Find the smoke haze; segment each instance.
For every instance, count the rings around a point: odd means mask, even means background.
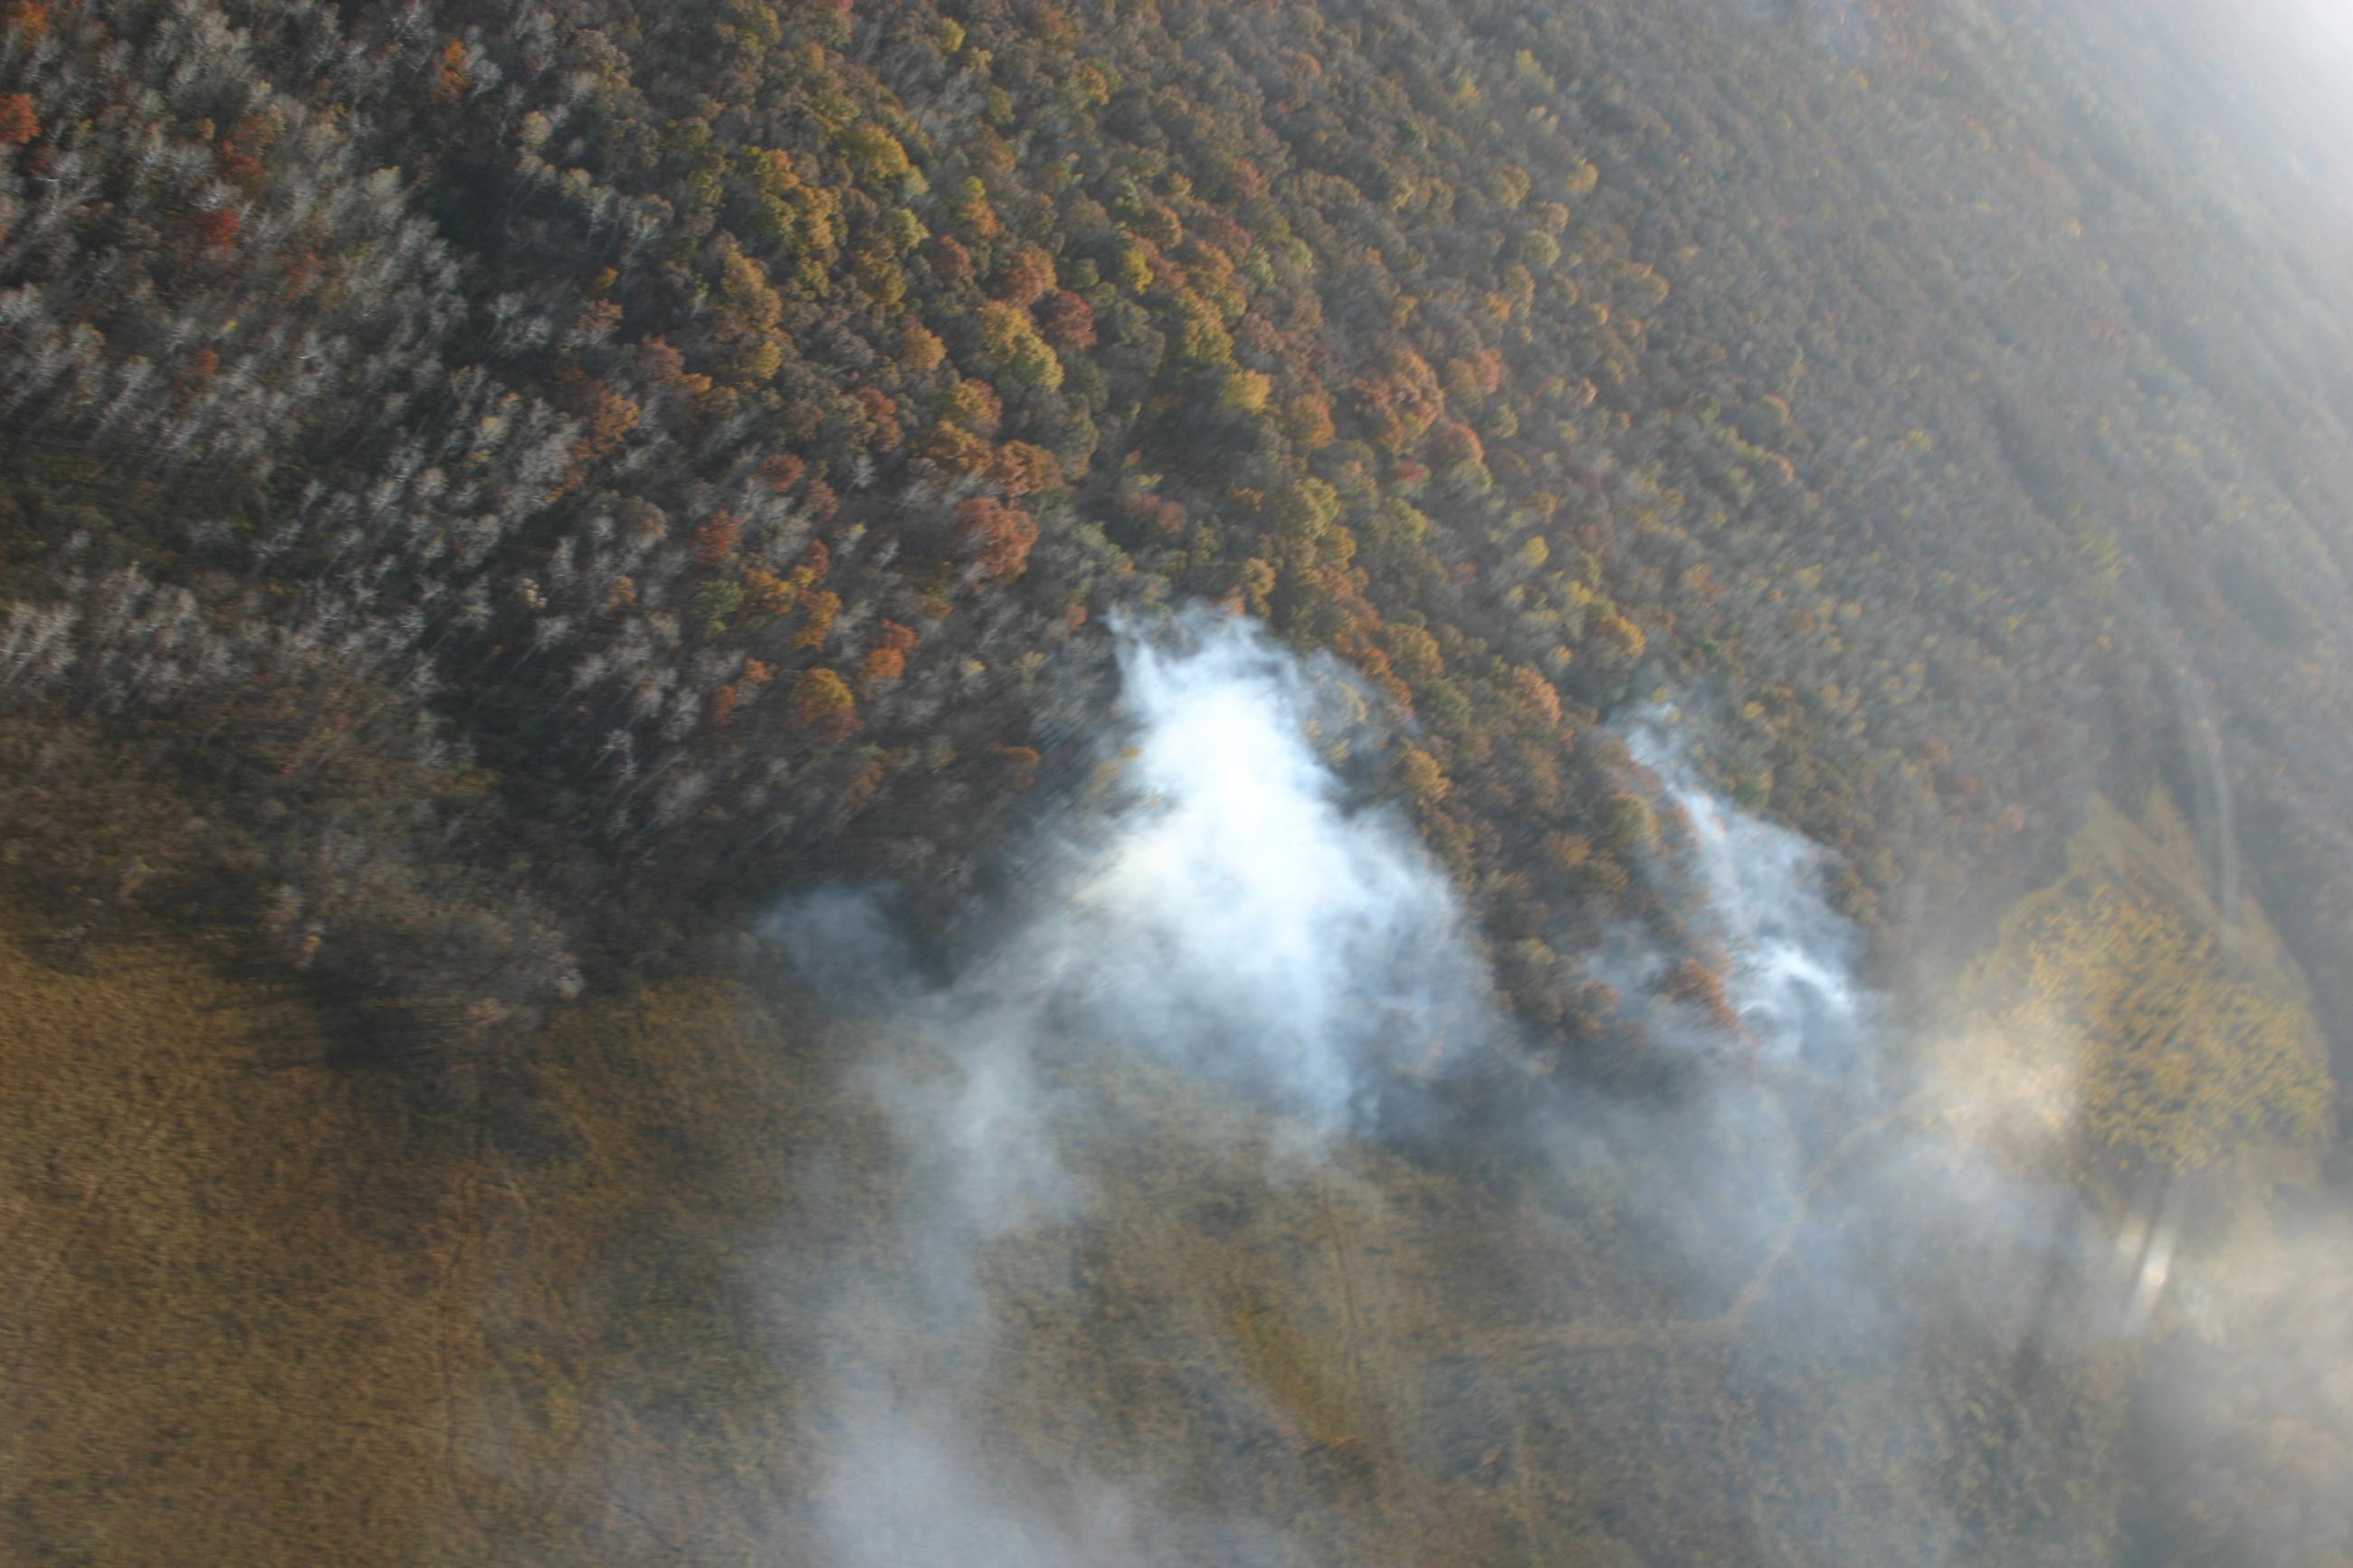
[[[1664,1098],[1580,1089],[1534,1068],[1542,1047],[1507,1025],[1448,882],[1400,821],[1355,804],[1334,763],[1384,738],[1360,689],[1332,664],[1298,662],[1244,621],[1198,616],[1122,634],[1123,719],[1092,814],[1040,833],[1026,914],[943,979],[924,980],[876,895],[838,889],[798,901],[778,919],[797,968],[898,1042],[853,1070],[892,1131],[899,1165],[888,1245],[834,1289],[827,1310],[857,1355],[821,1405],[832,1471],[815,1511],[839,1562],[912,1564],[1374,1562],[1385,1525],[1254,1517],[1269,1463],[1310,1478],[1360,1440],[1412,1449],[1411,1428],[1471,1425],[1488,1452],[1617,1365],[1665,1357],[1671,1388],[1703,1368],[1731,1441],[1791,1492],[1706,1502],[1776,1556],[1801,1537],[1812,1562],[2070,1561],[2084,1541],[1997,1531],[1954,1477],[1975,1467],[2000,1517],[2040,1517],[2093,1442],[2076,1407],[2116,1388],[2169,1283],[2181,1204],[2163,1186],[2135,1194],[2119,1222],[2073,1194],[2059,1158],[2075,1088],[2066,1032],[1955,1025],[1898,1035],[1862,974],[1860,934],[1827,901],[1820,850],[1732,806],[1704,782],[1683,722],[1658,710],[1627,726],[1637,780],[1672,826],[1647,868],[1700,948],[1720,954],[1734,1029],[1672,1001],[1650,1009],[1651,1027],[1699,1071]],[[1043,1394],[1030,1363],[1050,1346],[1122,1321],[1231,1338],[1225,1363],[1154,1397],[1193,1402],[1229,1430],[1295,1430],[1281,1366],[1251,1353],[1252,1319],[1203,1320],[1200,1303],[1149,1300],[1105,1261],[1134,1204],[1179,1201],[1205,1187],[1239,1216],[1293,1208],[1325,1215],[1356,1388],[1346,1435],[1277,1452],[1099,1458],[1085,1442],[1003,1443],[992,1423],[1040,1402],[1073,1433],[1134,1421],[1112,1392]],[[1437,1121],[1440,1141],[1526,1151],[1495,1229],[1558,1244],[1497,1249],[1424,1287],[1485,1365],[1521,1363],[1526,1386],[1424,1396],[1371,1385],[1386,1331],[1370,1303],[1401,1295],[1405,1281],[1342,1237],[1461,1226],[1468,1211],[1404,1215],[1370,1175],[1396,1104]],[[1591,965],[1630,995],[1654,994],[1681,952],[1626,931]],[[1471,1068],[1522,1084],[1508,1112],[1445,1110],[1456,1078]],[[1851,1440],[1872,1444],[1873,1485],[1840,1500],[1807,1496]],[[1645,1453],[1676,1421],[1665,1395],[1609,1440]],[[1996,1436],[1957,1405],[2001,1394],[2024,1412],[2025,1428]],[[1704,1481],[1693,1474],[1646,1478],[1664,1497]]]
[[[1091,1194],[1073,1150],[1101,1150],[1104,1111],[1082,1086],[1088,1062],[1104,1052],[1140,1059],[1265,1113],[1269,1182],[1305,1180],[1330,1140],[1370,1128],[1384,1094],[1434,1077],[1494,1033],[1491,998],[1451,889],[1405,825],[1383,811],[1356,808],[1324,755],[1370,736],[1362,692],[1335,664],[1296,661],[1247,623],[1198,614],[1123,639],[1124,722],[1101,820],[1039,842],[1034,916],[941,986],[923,988],[875,899],[837,889],[796,903],[779,921],[802,972],[880,1010],[912,1050],[860,1070],[894,1129],[905,1163],[901,1238],[922,1300],[892,1304],[923,1321],[952,1320],[972,1353],[911,1413],[863,1405],[823,1510],[828,1533],[850,1562],[1078,1563],[1154,1561],[1144,1537],[1170,1538],[1165,1518],[1145,1531],[1134,1504],[1092,1478],[1062,1478],[1053,1510],[1000,1495],[973,1465],[985,1441],[946,1413],[972,1402],[993,1346],[987,1307],[973,1285],[992,1241],[1016,1231],[1050,1235],[1083,1216]],[[923,1357],[913,1342],[885,1347],[884,1359]],[[862,1289],[845,1310],[864,1314],[875,1304]]]

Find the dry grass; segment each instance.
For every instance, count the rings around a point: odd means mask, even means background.
[[[882,1120],[839,1068],[890,1044],[840,1032],[817,1039],[792,998],[720,981],[672,984],[558,1019],[538,1073],[544,1124],[528,1156],[404,1128],[322,1067],[317,1020],[294,995],[226,977],[197,946],[167,936],[89,945],[85,969],[54,968],[34,925],[0,931],[0,1561],[49,1563],[825,1563],[802,1505],[827,1482],[854,1408],[871,1403],[982,1434],[988,1472],[1050,1497],[1053,1477],[1092,1476],[1169,1525],[1167,1562],[1231,1562],[1221,1521],[1263,1521],[1286,1564],[1702,1565],[1897,1558],[1918,1521],[1956,1505],[1912,1487],[1972,1465],[2003,1474],[2007,1361],[1924,1352],[1862,1381],[1839,1358],[1810,1364],[1768,1338],[1825,1288],[1782,1242],[1706,1300],[1674,1307],[1642,1260],[1641,1205],[1597,1174],[1571,1203],[1514,1202],[1359,1148],[1301,1165],[1261,1119],[1143,1063],[1072,1056],[1058,1086],[1087,1107],[1083,1213],[991,1243],[977,1263],[985,1316],[913,1310],[924,1255],[898,1226],[898,1157]],[[1909,1472],[1876,1465],[1887,1410],[1926,1410]],[[1833,1152],[1814,1184],[1833,1196],[1856,1169]]]
[[[972,1324],[894,1320],[911,1260],[891,1244],[892,1152],[875,1115],[800,1054],[767,1002],[730,985],[678,985],[562,1021],[543,1076],[555,1152],[525,1165],[451,1139],[410,1137],[320,1066],[315,1018],[295,996],[224,977],[203,952],[169,937],[91,946],[79,971],[52,967],[18,930],[0,937],[0,1049],[13,1090],[0,1110],[0,1299],[7,1303],[0,1351],[0,1558],[44,1564],[819,1562],[796,1509],[827,1474],[821,1435],[861,1390],[891,1384],[922,1413],[932,1367],[963,1420],[1000,1435],[1010,1474],[1094,1473],[1155,1507],[1271,1521],[1299,1563],[1513,1563],[1547,1541],[1546,1562],[1609,1561],[1567,1518],[1519,1393],[1465,1389],[1483,1375],[1435,1235],[1471,1217],[1427,1176],[1355,1160],[1306,1178],[1270,1169],[1263,1125],[1137,1068],[1088,1084],[1133,1138],[1074,1229],[1009,1237],[986,1263],[994,1332],[978,1376]],[[1498,1426],[1459,1432],[1466,1397]]]
[[[385,1128],[354,1112],[334,1082],[315,1069],[280,1068],[280,1056],[302,1054],[305,1010],[279,994],[225,981],[186,947],[161,941],[100,949],[86,973],[48,968],[13,933],[0,945],[0,1213],[5,1414],[0,1424],[0,1555],[28,1563],[412,1562],[433,1553],[463,1479],[448,1395],[449,1358],[466,1353],[448,1306],[463,1250],[448,1186],[406,1160]]]
[[[759,1470],[764,1436],[729,1408],[764,1403],[778,1423],[791,1411],[750,1347],[708,1308],[730,1285],[707,1265],[742,1215],[779,1201],[790,1143],[750,1135],[777,1123],[779,1100],[751,1041],[775,1033],[730,989],[709,986],[575,1017],[555,1043],[574,1059],[548,1079],[565,1152],[526,1168],[461,1138],[410,1136],[320,1061],[316,1018],[293,996],[224,978],[201,952],[166,937],[92,947],[77,973],[50,967],[18,928],[0,938],[0,1561],[64,1564],[750,1561],[759,1509],[734,1494],[806,1479]],[[689,1139],[698,1120],[711,1127],[715,1165]]]

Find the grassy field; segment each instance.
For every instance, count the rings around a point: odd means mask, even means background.
[[[1906,1137],[1936,1118],[1909,1101],[1814,1147],[1785,1214],[1703,1268],[1665,1267],[1649,1235],[1684,1179],[1670,1154],[1583,1164],[1552,1184],[1499,1184],[1346,1146],[1302,1163],[1264,1119],[1141,1062],[1072,1049],[1050,1068],[1083,1133],[1064,1151],[1088,1202],[973,1247],[967,1280],[947,1286],[863,1068],[880,1060],[923,1071],[926,1043],[817,1014],[783,986],[702,980],[577,1007],[558,1019],[540,1059],[536,1119],[520,1132],[407,1120],[364,1078],[328,1066],[318,1018],[298,994],[233,975],[202,942],[153,931],[59,947],[20,909],[0,932],[0,1560],[55,1564],[944,1562],[942,1534],[969,1528],[957,1488],[1030,1498],[1043,1529],[1078,1539],[1105,1510],[1145,1520],[1166,1563],[1684,1565],[1905,1559],[1925,1539],[1976,1542],[2004,1563],[2084,1561],[2109,1538],[2130,1351],[2106,1349],[2017,1382],[2017,1342],[1981,1333],[1900,1225],[1874,1215]],[[2020,905],[1964,997],[1981,1029],[2002,1027],[2042,954],[2086,967],[2054,1001],[2084,1016],[2231,1018],[2257,1044],[2309,1046],[2299,980],[2252,907],[2225,922],[2208,902],[2188,837],[2160,802],[2138,821],[2103,807],[2062,882]],[[847,1485],[863,1545],[845,1552],[818,1521]],[[2087,1058],[2175,1048],[2166,1038],[2077,1043]],[[969,1475],[943,1475],[931,1438],[955,1446]],[[1852,1252],[1873,1258],[1866,1300]]]
[[[790,1399],[731,1328],[724,1232],[778,1200],[797,1136],[789,1097],[777,1094],[765,1020],[723,989],[578,1016],[560,1041],[568,1065],[550,1071],[551,1146],[531,1160],[496,1152],[462,1130],[406,1126],[366,1086],[323,1066],[317,1019],[297,997],[224,977],[207,953],[166,936],[95,945],[62,969],[20,921],[0,934],[0,1558],[48,1564],[657,1561],[719,1493],[791,1483],[790,1453],[742,1424],[747,1412],[781,1422]],[[739,1475],[754,1451],[778,1473]]]
[[[920,1406],[927,1364],[967,1408],[936,1414],[1021,1434],[1019,1465],[1042,1474],[1078,1464],[1155,1478],[1159,1505],[1210,1510],[1232,1500],[1189,1488],[1172,1455],[1263,1452],[1281,1463],[1257,1510],[1359,1542],[1360,1561],[1432,1562],[1415,1520],[1483,1561],[1544,1509],[1528,1467],[1497,1497],[1498,1455],[1431,1451],[1457,1389],[1431,1376],[1475,1324],[1396,1205],[1430,1196],[1419,1178],[1335,1173],[1263,1201],[1264,1130],[1162,1084],[1094,1081],[1135,1131],[1082,1230],[1009,1238],[986,1260],[995,1343],[978,1377],[970,1369],[976,1319],[912,1325],[894,1313],[914,1258],[890,1237],[892,1152],[874,1116],[783,1045],[786,1031],[758,996],[729,986],[680,987],[564,1020],[548,1051],[544,1147],[525,1159],[441,1130],[421,1138],[322,1064],[316,1020],[297,997],[222,976],[206,953],[166,936],[96,945],[61,968],[19,921],[0,937],[0,1050],[12,1091],[0,1112],[6,1416],[0,1441],[0,1539],[10,1560],[52,1563],[817,1561],[793,1504],[824,1483],[826,1410],[884,1384]]]
[[[269,990],[222,980],[202,953],[163,939],[104,947],[70,970],[37,957],[17,923],[0,942],[0,1227],[5,1226],[5,1416],[0,1416],[0,1531],[11,1560],[28,1563],[411,1562],[436,1552],[467,1481],[449,1391],[470,1375],[480,1340],[468,1316],[463,1180],[410,1158],[392,1127],[355,1111],[340,1082],[303,1059],[319,1052],[304,1006]]]

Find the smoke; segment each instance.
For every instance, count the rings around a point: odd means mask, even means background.
[[[2153,1559],[2167,1550],[2182,1561],[2245,1563],[2252,1568],[2294,1568],[2344,1563],[2353,1552],[2353,1322],[2343,1308],[2353,1288],[2353,1233],[2342,1214],[2313,1213],[2242,1227],[2210,1268],[2184,1281],[2179,1341],[2142,1396],[2149,1412],[2136,1458],[2149,1500],[2137,1524]]]
[[[1029,913],[939,984],[923,985],[878,895],[835,889],[796,902],[777,926],[802,973],[881,1015],[902,1047],[863,1066],[864,1088],[887,1112],[903,1161],[897,1268],[844,1289],[841,1315],[923,1328],[866,1336],[871,1357],[892,1372],[927,1363],[942,1325],[966,1349],[957,1364],[925,1376],[921,1399],[858,1402],[821,1514],[843,1561],[923,1564],[1146,1563],[1189,1532],[1127,1491],[1081,1473],[990,1482],[976,1461],[988,1443],[959,1413],[983,1403],[997,1337],[980,1275],[1012,1255],[1033,1282],[1069,1267],[1070,1232],[1085,1215],[1106,1132],[1122,1120],[1092,1074],[1108,1055],[1236,1100],[1262,1117],[1269,1182],[1300,1181],[1335,1138],[1369,1130],[1415,1082],[1430,1082],[1493,1032],[1488,986],[1451,887],[1403,822],[1352,801],[1333,763],[1377,737],[1356,682],[1330,660],[1297,660],[1245,622],[1199,614],[1121,635],[1122,712],[1107,770],[1108,797],[1086,826],[1045,837],[1035,852]],[[1258,1533],[1223,1520],[1229,1562]]]
[[[1696,952],[1715,971],[1725,1006],[1714,1017],[1686,1005],[1649,1005],[1650,1032],[1704,1068],[1667,1097],[1547,1102],[1539,1112],[1562,1175],[1558,1204],[1599,1189],[1586,1223],[1629,1234],[1609,1268],[1655,1284],[1632,1304],[1550,1331],[1546,1343],[1710,1357],[1716,1398],[1734,1407],[1785,1413],[1769,1438],[1746,1436],[1744,1524],[1760,1541],[1808,1540],[1801,1561],[1940,1563],[2097,1561],[2101,1542],[2054,1523],[2085,1486],[2085,1425],[2112,1418],[2119,1369],[2164,1289],[2169,1221],[2122,1249],[2113,1224],[2070,1188],[2061,1154],[2073,1124],[2074,1048],[2063,1029],[2022,1031],[1972,1016],[1898,1020],[1894,1003],[1866,982],[1863,934],[1830,901],[1831,857],[1799,835],[1737,810],[1704,782],[1680,717],[1652,709],[1626,721],[1630,787],[1652,797],[1670,830],[1644,869],[1674,929],[1620,931],[1596,959],[1611,985],[1630,996],[1669,997]],[[1621,1442],[1656,1442],[1651,1421],[1689,1420],[1688,1414],[1636,1413]],[[1628,1532],[1654,1551],[1672,1537],[1653,1520]],[[2006,1412],[2007,1428],[1978,1422],[1969,1406]],[[1868,1480],[1831,1505],[1820,1500],[1862,1475]]]
[[[1056,1168],[1057,1121],[1071,1108],[1050,1080],[1054,1064],[1090,1046],[1135,1054],[1278,1113],[1287,1135],[1310,1144],[1368,1126],[1402,1083],[1434,1077],[1492,1026],[1487,985],[1451,887],[1406,826],[1385,810],[1355,805],[1320,745],[1341,756],[1374,734],[1356,682],[1330,660],[1298,661],[1242,622],[1198,613],[1145,634],[1122,633],[1123,710],[1108,773],[1110,798],[1077,837],[1049,837],[1033,851],[1030,913],[940,984],[924,987],[879,894],[834,889],[796,901],[776,922],[799,969],[838,997],[860,996],[934,1052],[926,1067],[898,1060],[875,1068],[871,1086],[892,1109],[910,1148],[982,1232],[1029,1223],[1077,1199]]]
[[[1771,1403],[1788,1363],[1834,1355],[1852,1367],[1837,1403],[1874,1434],[1876,1477],[1912,1477],[1935,1507],[1847,1508],[1825,1540],[1900,1542],[1908,1563],[2045,1560],[2337,1564],[2353,1544],[2353,1342],[2338,1310],[2353,1263],[2345,1219],[2324,1200],[2251,1200],[2243,1172],[2185,1177],[2147,1162],[2130,1182],[2086,1181],[2078,1116],[2084,1057],[2095,1044],[2030,1002],[1991,1013],[1963,985],[1927,1017],[1899,1025],[1862,976],[1863,941],[1823,895],[1828,858],[1802,837],[1736,811],[1704,784],[1669,715],[1654,710],[1631,721],[1628,750],[1689,826],[1683,868],[1703,892],[1691,930],[1727,955],[1726,994],[1753,1047],[1753,1075],[1720,1074],[1678,1119],[1642,1107],[1612,1148],[1644,1150],[1648,1223],[1694,1265],[1699,1298],[1731,1303],[1715,1319],[1743,1340],[1742,1396]],[[2048,1519],[2072,1486],[2119,1488],[2117,1538],[2065,1541],[2048,1525],[1995,1551],[1984,1505],[1936,1479],[1998,1456],[2016,1472],[2006,1509]],[[1892,1373],[1933,1363],[1940,1378],[1993,1392],[2022,1441],[1957,1434],[1927,1398],[1894,1395]],[[1871,1556],[1852,1546],[1822,1550],[1823,1561]],[[1674,957],[1649,954],[1650,974]]]
[[[1073,881],[1066,914],[1040,932],[1055,968],[1095,1005],[1090,1021],[1132,1045],[1172,1058],[1190,1072],[1261,1095],[1324,1137],[1363,1121],[1384,1073],[1414,1067],[1433,1072],[1483,1025],[1483,990],[1451,889],[1404,825],[1383,813],[1349,810],[1337,778],[1310,744],[1319,736],[1345,746],[1355,687],[1328,661],[1302,667],[1239,623],[1193,624],[1182,652],[1131,637],[1121,662],[1128,708],[1137,731],[1130,805],[1115,817],[1110,841]]]
[[[1655,712],[1635,725],[1628,748],[1637,762],[1660,776],[1663,792],[1691,826],[1691,855],[1705,895],[1703,925],[1735,962],[1728,989],[1740,1021],[1767,1062],[1786,1066],[1810,1063],[1824,1072],[1869,1074],[1868,1050],[1875,1038],[1873,1005],[1857,978],[1862,956],[1861,933],[1830,905],[1822,889],[1826,858],[1819,847],[1786,828],[1738,812],[1702,784],[1681,746],[1657,725]]]
[[[2110,1449],[2135,1360],[2172,1321],[2186,1200],[2161,1182],[2104,1210],[2066,1180],[2076,1045],[2058,1023],[1900,1024],[1864,978],[1864,941],[1826,896],[1827,856],[1801,837],[1733,808],[1706,784],[1671,714],[1642,713],[1625,731],[1634,778],[1671,827],[1646,870],[1675,928],[1619,931],[1588,970],[1641,997],[1655,1044],[1695,1066],[1669,1093],[1607,1093],[1544,1076],[1541,1047],[1504,1019],[1462,907],[1404,822],[1356,798],[1345,770],[1385,739],[1358,686],[1329,661],[1296,659],[1240,620],[1198,616],[1121,630],[1122,708],[1091,800],[1039,836],[1020,905],[936,974],[897,935],[888,890],[827,890],[777,917],[797,969],[889,1041],[849,1069],[892,1135],[890,1219],[832,1282],[815,1338],[837,1348],[805,1420],[829,1463],[807,1510],[833,1561],[943,1565],[1416,1561],[1413,1531],[1466,1504],[1412,1468],[1479,1478],[1574,1468],[1639,1495],[1582,1537],[1596,1561],[1677,1561],[1694,1521],[1755,1543],[1756,1561],[2064,1563],[2110,1556],[2102,1525],[2073,1523],[2081,1495],[2120,1485]],[[1525,1154],[1504,1189],[1368,1173],[1408,1115],[1419,1131]],[[2219,1415],[2221,1370],[2168,1384],[2157,1462],[2215,1466],[2249,1449]],[[2281,1288],[2192,1299],[2211,1321],[2311,1325]],[[2324,1354],[2211,1361],[2290,1395]],[[1724,1008],[1694,1005],[1672,984],[1697,952],[1719,970]],[[2316,1540],[2338,1516],[2311,1505],[2290,1534]],[[1506,1109],[1451,1088],[1516,1082]],[[1647,1395],[1609,1367],[1668,1373]],[[1233,1236],[1256,1271],[1226,1278]],[[2294,1419],[2338,1439],[2306,1397]]]

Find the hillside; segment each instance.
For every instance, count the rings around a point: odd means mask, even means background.
[[[235,804],[250,918],[375,1023],[456,1015],[470,1050],[495,1051],[584,976],[691,947],[701,911],[843,868],[937,887],[943,920],[1103,703],[1108,612],[1220,598],[1356,667],[1413,735],[1366,756],[1364,784],[1409,804],[1498,939],[1542,946],[1514,985],[1574,1056],[1608,1029],[1576,1005],[1577,956],[1612,920],[1653,920],[1602,817],[1631,779],[1599,720],[1662,686],[1711,700],[1723,776],[1846,858],[1843,905],[1907,942],[1926,914],[2055,855],[2094,777],[2137,770],[2237,801],[2232,826],[2320,983],[2336,985],[2345,857],[2327,813],[2344,581],[2327,524],[2347,494],[2330,301],[2297,247],[2263,242],[2221,142],[2177,180],[2162,113],[2033,9],[1768,21],[1703,5],[1598,7],[1570,18],[1502,6],[1106,10],[728,5],[660,15],[592,5],[378,20],[324,8],[21,7],[7,37],[17,117],[5,254],[11,315],[12,689],[115,727],[132,760]]]
[[[35,1560],[1870,1563],[2346,1562],[2345,1347],[2313,1295],[2343,1272],[2340,1131],[2353,1019],[2353,380],[2333,36],[2196,0],[11,0],[0,8],[0,856],[8,1354],[0,1534]]]

